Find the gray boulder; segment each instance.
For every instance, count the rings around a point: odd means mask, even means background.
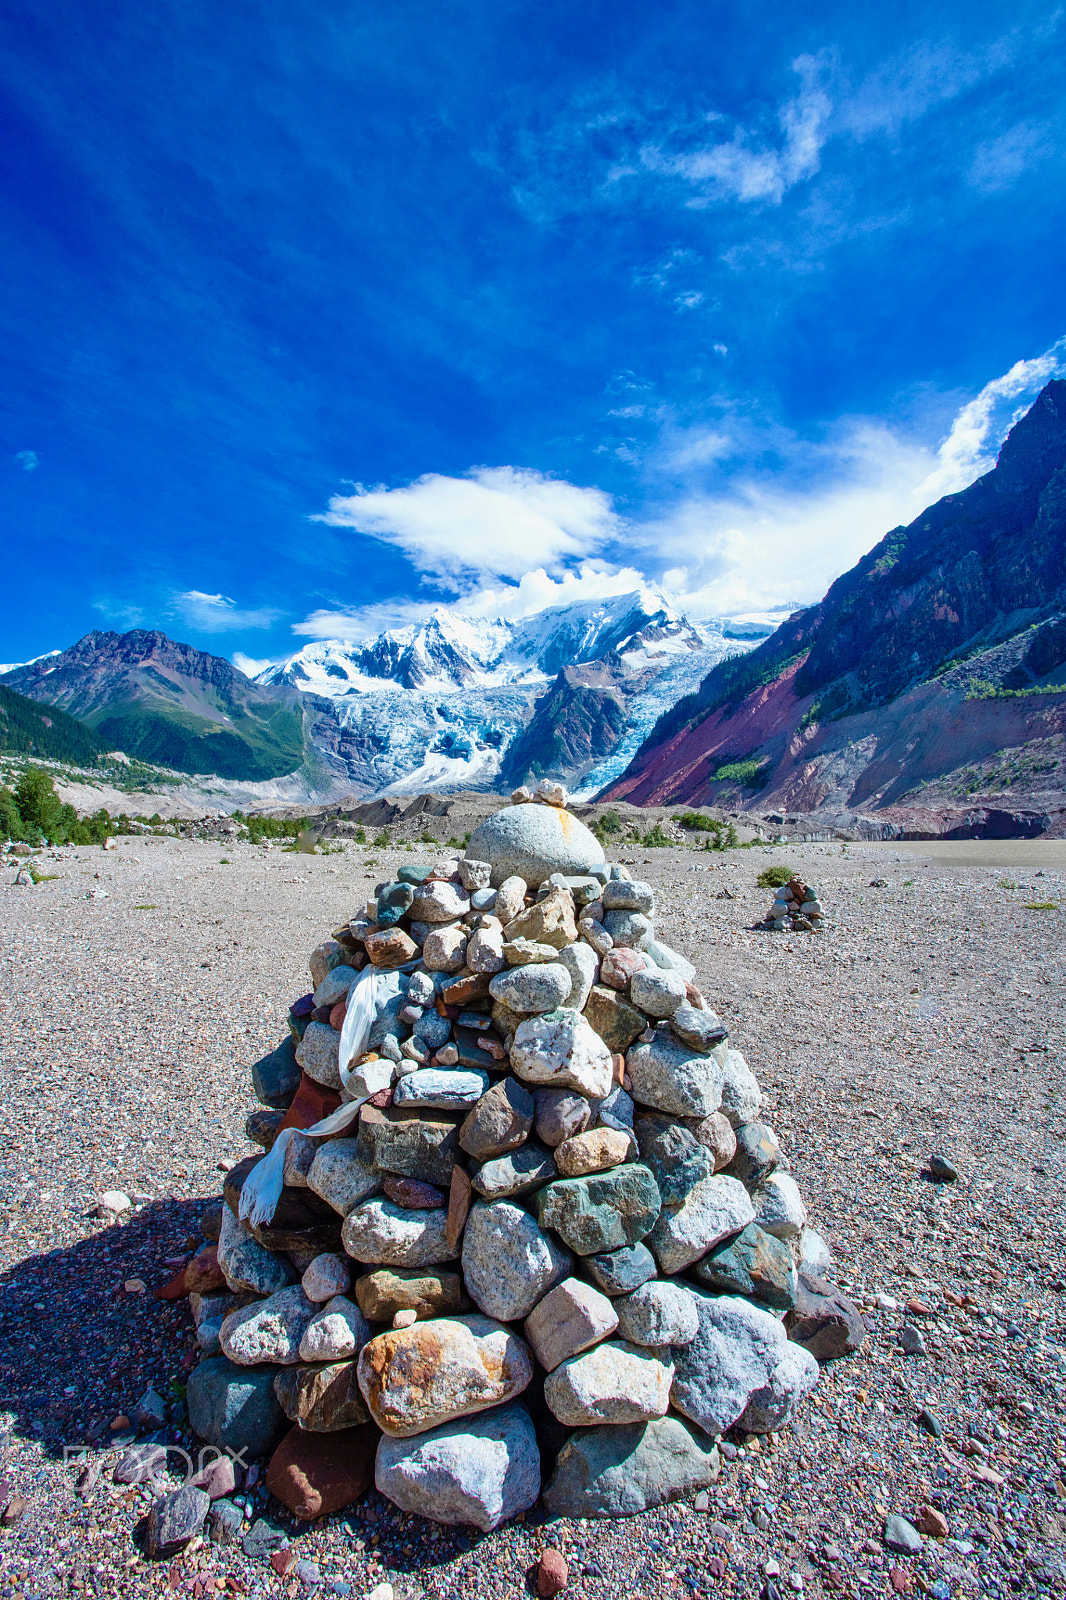
[[[508,1323],[526,1317],[546,1292],[568,1275],[573,1257],[542,1231],[529,1213],[508,1201],[476,1202],[469,1213],[463,1237],[462,1265],[467,1291],[483,1313]]]
[[[246,1453],[250,1460],[269,1451],[287,1421],[273,1389],[277,1369],[271,1366],[250,1367],[234,1365],[223,1356],[207,1358],[193,1369],[188,1381],[186,1395],[190,1427],[199,1438],[221,1450]]]
[[[718,1435],[742,1419],[751,1400],[758,1399],[753,1417],[760,1417],[759,1406],[772,1407],[780,1415],[776,1427],[787,1421],[794,1401],[807,1392],[805,1375],[788,1360],[775,1387],[775,1376],[786,1356],[787,1339],[784,1328],[774,1316],[745,1299],[733,1296],[713,1296],[692,1288],[700,1328],[693,1342],[674,1350],[675,1374],[671,1396],[672,1406],[709,1434]]]
[[[537,887],[555,871],[568,876],[587,874],[590,868],[606,861],[602,847],[588,828],[569,812],[552,805],[526,804],[503,809],[492,814],[475,830],[468,847],[468,856],[490,862],[492,887],[499,888],[508,877],[516,876]]]
[[[403,1510],[446,1525],[471,1525],[486,1533],[532,1506],[539,1496],[541,1480],[540,1456],[532,1421],[524,1407],[514,1403],[437,1427],[413,1439],[396,1439],[383,1435],[378,1446],[375,1471],[376,1489]]]
[[[720,1456],[715,1446],[678,1418],[669,1416],[642,1423],[583,1428],[574,1433],[559,1455],[551,1478],[544,1491],[544,1503],[551,1516],[579,1518],[633,1515],[676,1500],[685,1499],[713,1483],[720,1471]]]
[[[707,1055],[694,1052],[666,1030],[658,1030],[652,1042],[634,1044],[627,1054],[626,1063],[632,1084],[632,1096],[638,1102],[680,1117],[703,1118],[716,1111],[721,1103],[724,1077],[724,1050],[721,1046]]]
[[[569,998],[573,983],[571,973],[560,961],[534,963],[513,967],[499,973],[490,981],[489,990],[493,999],[503,1002],[514,1011],[523,1014],[537,1014],[551,1012]]]
[[[693,1297],[687,1286],[675,1282],[658,1280],[646,1283],[632,1292],[614,1301],[620,1335],[632,1344],[656,1348],[668,1345],[679,1346],[691,1343],[699,1331],[699,1318]]]

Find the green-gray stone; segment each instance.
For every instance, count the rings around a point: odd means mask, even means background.
[[[626,1163],[608,1171],[552,1183],[538,1193],[533,1204],[541,1227],[551,1227],[576,1254],[586,1256],[619,1249],[636,1243],[653,1229],[661,1208],[659,1190],[650,1169],[637,1163]]]
[[[397,871],[397,878],[400,882],[412,885],[420,885],[427,880],[432,870],[432,865],[419,863],[402,864]]]
[[[458,1125],[454,1122],[393,1110],[382,1111],[365,1106],[360,1117],[356,1156],[364,1165],[377,1170],[447,1187],[451,1183],[452,1167],[462,1158],[458,1140]]]
[[[736,1236],[717,1245],[693,1269],[693,1275],[703,1284],[713,1289],[745,1295],[776,1309],[791,1310],[797,1301],[797,1273],[791,1250],[787,1243],[767,1233],[752,1222]]]
[[[659,1187],[662,1203],[666,1207],[680,1205],[699,1183],[714,1174],[714,1162],[712,1153],[699,1142],[688,1128],[666,1115],[645,1113],[635,1118],[634,1129],[642,1160],[652,1172]]]
[[[220,1449],[246,1452],[249,1459],[262,1455],[273,1445],[287,1421],[273,1389],[278,1368],[271,1366],[239,1366],[217,1355],[202,1362],[194,1368],[188,1381],[186,1396],[190,1426],[197,1436]]]
[[[713,1483],[721,1466],[716,1444],[676,1417],[668,1416],[643,1423],[579,1428],[560,1452],[551,1478],[543,1493],[544,1503],[551,1516],[602,1517],[634,1514],[689,1496]]]
[[[593,1282],[604,1294],[614,1297],[634,1291],[646,1282],[656,1278],[658,1271],[654,1257],[644,1244],[639,1242],[631,1246],[586,1258],[585,1265]]]
[[[536,1144],[527,1144],[486,1162],[471,1175],[472,1187],[486,1200],[502,1199],[529,1192],[544,1185],[556,1177],[555,1163],[550,1152]]]
[[[399,881],[387,884],[377,897],[376,904],[377,923],[379,927],[395,926],[411,908],[414,898],[414,890],[410,882]]]
[[[736,1153],[732,1161],[724,1170],[728,1175],[738,1178],[751,1192],[775,1170],[781,1159],[781,1150],[771,1129],[760,1122],[741,1123],[735,1130],[737,1145]]]

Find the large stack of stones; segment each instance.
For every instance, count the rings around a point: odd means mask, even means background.
[[[819,1277],[829,1263],[771,1127],[760,1121],[760,1087],[694,982],[694,967],[655,936],[653,890],[609,864],[556,785],[542,785],[539,797],[497,812],[474,833],[466,858],[406,867],[310,956],[314,992],[292,1006],[292,1038],[256,1066],[250,1133],[265,1149],[228,1172],[216,1252],[224,1289],[192,1299],[203,1358],[188,1381],[190,1425],[205,1441],[253,1456],[270,1452],[266,1484],[299,1517],[331,1513],[361,1495],[370,1483],[404,1510],[487,1530],[542,1500],[551,1514],[617,1516],[692,1495],[715,1480],[724,1431],[762,1432],[783,1426],[818,1380],[819,1360],[855,1342],[851,1310]],[[267,1222],[242,1220],[242,1189],[286,1129],[281,1194]],[[368,971],[379,996],[362,1053],[341,1067],[342,1029]],[[340,1133],[315,1131],[345,1101],[357,1115]]]
[[[821,930],[825,924],[825,912],[816,890],[800,878],[794,876],[788,883],[777,890],[774,901],[764,921],[764,926],[775,932],[809,932]]]

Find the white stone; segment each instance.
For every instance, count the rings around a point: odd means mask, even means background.
[[[97,1216],[105,1219],[114,1217],[132,1209],[132,1201],[123,1191],[111,1190],[101,1194],[97,1203]]]
[[[466,963],[467,939],[460,926],[436,928],[426,936],[422,949],[422,959],[426,970],[453,973],[460,972]]]
[[[539,1496],[541,1483],[540,1456],[533,1425],[526,1408],[512,1403],[435,1428],[413,1439],[393,1439],[384,1434],[378,1444],[374,1482],[379,1491],[402,1510],[450,1526],[474,1526],[486,1533],[532,1506]]]
[[[695,978],[695,968],[692,963],[661,941],[653,938],[644,943],[641,948],[660,969],[676,972],[685,982],[693,982]]]
[[[340,1033],[327,1024],[311,1022],[307,1027],[303,1037],[295,1052],[297,1062],[304,1071],[323,1087],[339,1091],[342,1086],[339,1068],[339,1053]]]
[[[466,959],[467,965],[472,972],[494,974],[500,972],[506,964],[503,949],[504,942],[502,928],[480,928],[474,932],[467,946]]]
[[[734,1128],[757,1119],[762,1100],[758,1084],[743,1055],[738,1051],[727,1046],[720,1046],[716,1051],[722,1062],[722,1086],[720,1108]]]
[[[558,807],[565,808],[568,801],[568,794],[564,785],[543,777],[537,784],[536,795],[537,799],[547,804]]]
[[[657,1030],[652,1041],[635,1044],[626,1055],[626,1068],[631,1080],[633,1097],[638,1102],[679,1117],[703,1118],[716,1111],[721,1101],[724,1070],[724,1046],[706,1054],[694,1052],[666,1030]]]
[[[557,1088],[576,1089],[590,1099],[601,1099],[610,1092],[613,1080],[613,1068],[610,1050],[580,1012],[566,1008],[523,1020],[516,1031],[511,1049],[511,1065],[515,1075],[525,1082]]]
[[[630,997],[633,1003],[650,1016],[657,1019],[670,1018],[687,998],[686,985],[679,975],[656,968],[646,968],[633,975],[630,984]]]
[[[671,1395],[672,1406],[712,1436],[723,1432],[740,1420],[752,1396],[768,1386],[784,1355],[787,1338],[782,1324],[773,1316],[740,1296],[711,1295],[691,1288],[701,1325],[694,1341],[673,1351],[676,1370]]]
[[[699,1330],[699,1318],[693,1297],[685,1285],[669,1281],[653,1281],[643,1285],[633,1292],[617,1299],[613,1303],[622,1337],[632,1344],[656,1348],[668,1345],[684,1345],[692,1342]]]
[[[445,881],[430,880],[416,887],[411,912],[412,920],[432,924],[444,923],[466,916],[470,910],[469,894],[458,885]]]
[[[500,972],[490,981],[489,990],[491,996],[521,1014],[553,1012],[571,992],[573,980],[570,971],[559,961],[529,963]]]
[[[343,1294],[338,1294],[317,1309],[302,1336],[299,1349],[300,1359],[305,1362],[328,1362],[356,1357],[371,1335],[371,1328],[359,1307]]]
[[[526,1317],[545,1293],[568,1274],[572,1266],[572,1256],[541,1230],[529,1212],[508,1201],[476,1202],[469,1213],[463,1237],[462,1268],[467,1291],[484,1314],[508,1323]]]
[[[614,946],[614,942],[610,934],[606,930],[601,921],[584,916],[578,923],[578,929],[581,939],[601,958],[607,954]]]
[[[705,1177],[696,1182],[678,1207],[665,1207],[645,1242],[655,1256],[663,1273],[670,1276],[685,1270],[719,1242],[739,1232],[756,1218],[756,1213],[747,1191],[739,1180],[719,1174]]]
[[[415,1071],[401,1078],[394,1091],[393,1103],[395,1107],[417,1106],[427,1109],[466,1111],[473,1108],[489,1088],[489,1077],[484,1071],[473,1069],[445,1070],[430,1068]]]
[[[387,1200],[371,1199],[357,1206],[345,1217],[342,1234],[345,1251],[363,1264],[417,1267],[440,1264],[453,1258],[455,1253],[448,1245],[446,1234],[447,1211],[441,1209],[421,1210],[400,1208]]]
[[[353,1069],[348,1079],[347,1096],[351,1099],[365,1099],[390,1087],[395,1074],[395,1063],[388,1058],[378,1057],[377,1059],[365,1060]]]
[[[307,1326],[318,1309],[297,1285],[278,1291],[266,1299],[254,1302],[229,1313],[222,1322],[219,1337],[222,1353],[230,1360],[240,1365],[276,1364],[293,1365],[300,1360],[300,1343]]]
[[[747,1432],[759,1434],[780,1428],[790,1420],[797,1404],[813,1391],[817,1384],[820,1372],[819,1363],[810,1352],[798,1344],[787,1341],[779,1361],[765,1385],[754,1391],[740,1419],[740,1427]]]
[[[313,995],[314,1006],[333,1006],[346,999],[352,985],[359,975],[354,968],[343,964],[331,969],[316,988]]]
[[[823,1237],[813,1229],[805,1227],[800,1235],[797,1266],[799,1271],[809,1277],[825,1278],[830,1268],[831,1262],[831,1253]]]
[[[366,1166],[358,1159],[357,1140],[353,1138],[331,1139],[319,1149],[308,1175],[308,1187],[343,1216],[347,1215],[354,1207],[381,1189],[382,1176]]]
[[[488,888],[491,880],[491,863],[467,857],[459,862],[459,875],[464,889],[471,893]]]
[[[302,1275],[301,1286],[307,1298],[318,1304],[324,1303],[336,1296],[345,1294],[351,1286],[350,1260],[336,1253],[328,1252],[317,1255]]]
[[[523,909],[528,885],[522,877],[515,875],[507,878],[499,887],[494,908],[494,913],[503,927],[520,914]]]
[[[228,1205],[223,1205],[222,1224],[217,1250],[219,1265],[230,1289],[235,1292],[251,1292],[268,1296],[291,1283],[296,1275],[286,1258],[261,1246],[244,1223],[239,1220]]]
[[[593,985],[597,982],[599,974],[599,963],[593,950],[588,943],[579,942],[565,947],[558,952],[558,961],[571,975],[572,985],[570,993],[560,1004],[565,1008],[583,1011]]]
[[[789,1174],[778,1171],[770,1175],[754,1193],[755,1220],[764,1231],[784,1240],[795,1238],[801,1234],[806,1222],[806,1210],[797,1184]]]
[[[545,1378],[544,1399],[558,1420],[567,1426],[582,1427],[603,1423],[624,1424],[666,1415],[675,1368],[642,1348],[620,1341],[600,1344],[588,1351],[565,1361]]]

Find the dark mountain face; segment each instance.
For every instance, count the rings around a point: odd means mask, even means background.
[[[0,750],[83,766],[91,766],[108,748],[84,723],[53,707],[46,713],[38,703],[0,684]]]
[[[806,810],[821,804],[879,803],[879,796],[906,793],[908,778],[927,784],[948,774],[963,745],[978,762],[991,755],[1000,716],[1003,748],[1012,747],[1030,721],[1041,718],[1039,738],[1062,736],[1047,720],[1046,677],[1056,671],[1065,628],[1053,616],[1066,607],[1066,382],[1054,380],[1010,433],[995,468],[960,493],[945,497],[904,528],[896,528],[833,586],[818,605],[797,612],[755,651],[715,667],[696,692],[663,717],[628,770],[608,794],[641,802],[727,798],[799,806],[796,786],[803,787]],[[986,706],[979,719],[983,754],[970,750],[959,730],[948,736],[949,703],[1023,693],[1034,696],[1032,705],[998,713]],[[747,785],[714,774],[748,763]],[[896,730],[890,759],[883,738],[890,723]],[[866,755],[843,757],[861,741]],[[904,698],[914,715],[903,716]]]
[[[94,631],[65,651],[5,674],[4,684],[23,695],[83,719],[108,749],[116,748],[147,761],[189,772],[211,773],[239,780],[263,780],[294,772],[304,760],[304,698],[289,688],[267,688],[250,682],[227,661],[178,642],[157,631],[135,630],[125,634]]]

